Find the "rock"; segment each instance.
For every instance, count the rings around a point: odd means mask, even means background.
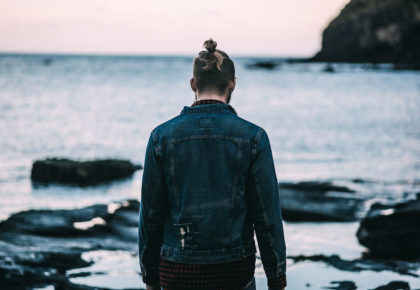
[[[408,202],[398,204],[393,206],[389,206],[378,204],[374,204],[369,211],[366,216],[361,222],[360,226],[356,234],[360,244],[364,245],[369,249],[369,253],[373,256],[389,258],[409,259],[420,258],[420,200],[413,200]]]
[[[44,58],[43,60],[43,64],[47,66],[51,64],[52,63],[52,59],[47,57],[48,58]]]
[[[357,289],[356,284],[352,281],[332,281],[329,283],[335,285],[333,286],[322,287],[325,289],[331,289],[348,290],[355,290]]]
[[[87,267],[92,263],[81,259],[81,253],[98,250],[114,250],[127,251],[133,253],[137,252],[138,219],[139,203],[135,199],[121,202],[104,205],[98,205],[72,210],[33,210],[19,213],[12,216],[7,220],[0,223],[0,284],[3,289],[25,289],[40,288],[52,285],[56,289],[99,289],[95,287],[90,287],[74,284],[70,282],[66,272],[71,269]],[[105,222],[95,224],[94,220],[101,219]]]
[[[329,63],[324,67],[323,72],[326,72],[331,73],[335,72],[335,70],[333,66]]]
[[[319,61],[350,62],[379,62],[402,63],[408,65],[420,66],[420,2],[417,0],[351,0],[344,8],[336,18],[330,22],[328,26],[323,32],[322,47],[321,51],[316,54],[313,59]]]
[[[51,158],[53,159],[39,160],[34,162],[32,167],[31,176],[32,181],[47,183],[53,182],[69,184],[75,184],[83,186],[96,184],[131,176],[135,171],[143,168],[139,165],[135,165],[130,162],[131,161],[110,159],[89,161],[76,161],[67,159],[63,159]]]
[[[408,283],[404,281],[393,281],[384,286],[380,286],[374,289],[375,290],[410,290],[410,287]]]
[[[266,69],[271,70],[275,68],[280,64],[274,61],[258,61],[247,65],[246,66],[247,68],[254,69]]]
[[[355,191],[346,187],[334,185],[330,182],[308,181],[302,181],[304,182],[292,183],[281,183],[279,184],[280,188],[284,188],[298,190],[306,190],[310,191],[323,193],[331,191],[337,192],[354,193]]]
[[[318,262],[322,262],[335,268],[339,270],[346,271],[354,272],[369,271],[379,272],[384,271],[390,271],[398,273],[402,275],[407,275],[415,277],[419,277],[417,272],[420,266],[420,263],[416,262],[397,261],[388,260],[370,259],[363,258],[352,260],[343,260],[337,255],[326,256],[324,255],[315,255],[309,256],[300,255],[296,256],[288,256],[287,258],[292,260],[296,263],[307,261]]]
[[[346,187],[333,185],[331,182],[306,181],[308,182],[290,183],[279,183],[281,208],[283,218],[288,221],[352,221],[358,219],[358,212],[363,200],[355,195],[353,190]]]

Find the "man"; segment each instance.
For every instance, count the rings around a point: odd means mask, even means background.
[[[180,115],[156,127],[151,133],[147,146],[144,166],[139,224],[139,255],[142,277],[148,289],[231,289],[255,289],[255,255],[256,251],[254,235],[255,230],[263,265],[268,281],[269,289],[283,289],[286,285],[286,251],[280,207],[278,186],[269,139],[264,129],[239,117],[229,102],[236,83],[234,64],[227,54],[216,48],[217,43],[211,39],[203,43],[207,51],[201,51],[194,60],[193,77],[190,82],[197,99],[190,107],[185,106]]]

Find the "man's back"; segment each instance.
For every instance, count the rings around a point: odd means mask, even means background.
[[[177,269],[186,265],[197,265],[193,278],[198,276],[207,281],[198,285],[210,285],[219,279],[218,284],[232,283],[232,279],[219,272],[216,279],[209,280],[210,269],[200,265],[220,265],[220,269],[236,261],[246,270],[234,274],[240,276],[246,272],[252,275],[255,264],[255,253],[254,230],[256,234],[263,264],[269,284],[280,289],[285,286],[284,276],[286,270],[285,245],[279,199],[279,190],[268,136],[262,128],[239,117],[236,112],[230,105],[214,96],[209,102],[197,101],[190,107],[185,106],[179,115],[153,129],[148,142],[144,167],[139,226],[139,240],[140,262],[143,278],[147,285],[159,280],[159,269],[161,281],[169,289],[176,288],[189,289],[187,281],[181,281],[185,271],[191,273],[190,267],[180,273]],[[228,68],[221,67],[222,75],[211,73],[207,78],[211,83],[223,84],[225,100],[229,101],[235,83],[231,79],[229,63],[223,62]],[[241,289],[251,279],[247,274],[245,279],[222,289]],[[197,77],[190,81],[194,91],[196,81],[204,87],[209,86],[198,73]],[[204,76],[208,73],[205,67],[207,60],[198,66],[202,68]],[[163,260],[163,267],[159,268],[159,259]],[[225,61],[230,61],[226,54]]]
[[[246,177],[250,168],[252,148],[256,148],[258,135],[262,129],[238,117],[230,105],[218,104],[199,105],[192,108],[185,107],[180,115],[155,129],[156,141],[155,147],[161,159],[165,181],[168,189],[169,207],[169,215],[165,217],[162,255],[178,262],[211,263],[237,259],[255,252],[252,224],[247,214],[247,201],[245,197]]]

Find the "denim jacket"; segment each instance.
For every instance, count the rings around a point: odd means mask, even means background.
[[[223,263],[241,259],[256,252],[254,237],[255,232],[265,273],[268,279],[274,278],[284,274],[286,270],[286,250],[279,199],[279,189],[268,136],[264,129],[239,117],[232,106],[222,103],[203,104],[192,107],[185,106],[179,115],[153,129],[147,145],[142,182],[139,222],[139,257],[143,280],[150,284],[158,282],[158,268],[160,257],[176,262],[196,264]]]

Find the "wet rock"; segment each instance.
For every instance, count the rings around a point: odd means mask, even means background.
[[[329,63],[324,67],[323,72],[326,72],[331,73],[335,72],[335,70],[333,66]]]
[[[97,250],[120,250],[135,253],[137,249],[137,230],[139,203],[134,200],[104,205],[98,205],[72,210],[33,210],[19,213],[12,216],[7,220],[0,223],[0,285],[6,289],[29,289],[51,285],[57,289],[99,289],[72,284],[65,273],[70,269],[87,267],[92,264],[80,258],[82,253]]]
[[[32,167],[31,176],[32,181],[38,182],[49,183],[54,182],[68,184],[74,184],[82,186],[91,185],[106,182],[131,176],[135,171],[143,168],[139,165],[133,165],[130,161],[124,160],[109,159],[88,161],[77,161],[66,159],[50,158],[52,159],[40,160],[34,162]]]
[[[374,204],[369,211],[366,216],[361,222],[360,226],[356,234],[360,243],[368,248],[371,255],[377,257],[408,259],[420,258],[420,199],[411,201],[390,206],[378,204]]]
[[[352,221],[358,219],[358,212],[362,204],[363,200],[359,197],[355,195],[353,190],[346,187],[335,185],[329,182],[307,181],[308,182],[290,183],[280,183],[279,186],[282,211],[283,218],[288,221]]]
[[[329,283],[334,285],[333,286],[323,287],[325,289],[332,289],[349,290],[355,290],[357,289],[356,284],[352,281],[333,281]]]
[[[309,256],[299,255],[297,256],[288,256],[287,258],[292,260],[296,263],[307,261],[318,262],[322,262],[335,268],[344,271],[356,272],[367,271],[373,271],[377,272],[386,271],[390,271],[398,273],[402,275],[407,275],[415,277],[420,276],[416,273],[420,267],[420,261],[416,262],[412,262],[392,260],[368,259],[363,258],[359,259],[351,260],[343,260],[337,255],[326,256],[324,255],[315,255]]]
[[[297,190],[301,190],[324,193],[331,191],[337,192],[354,193],[355,191],[346,187],[342,186],[333,185],[331,182],[309,181],[302,181],[304,182],[292,183],[281,183],[279,184],[280,188],[292,189]]]
[[[51,64],[52,63],[52,59],[50,58],[44,58],[43,60],[43,64],[47,66]]]
[[[384,286],[380,286],[374,289],[375,290],[410,290],[410,287],[408,283],[404,281],[393,281]]]
[[[344,8],[336,18],[330,22],[328,26],[323,32],[322,50],[313,58],[320,61],[365,62],[383,62],[400,63],[408,66],[409,64],[418,66],[420,58],[420,17],[420,2],[416,0],[351,0]]]
[[[279,64],[278,62],[272,61],[259,61],[249,64],[247,64],[246,67],[250,69],[264,69],[271,70],[276,68]]]

